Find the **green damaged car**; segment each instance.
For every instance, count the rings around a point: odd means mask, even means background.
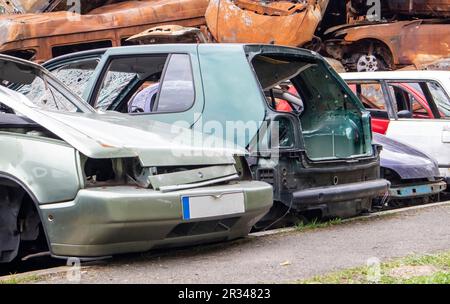
[[[139,122],[124,114],[108,112],[97,113],[40,66],[18,59],[0,55],[0,134],[0,262],[8,262],[39,247],[27,245],[40,240],[47,246],[53,256],[68,257],[96,257],[128,252],[146,251],[153,248],[188,245],[228,240],[246,236],[256,222],[268,212],[272,205],[273,195],[272,187],[267,183],[251,180],[251,173],[245,165],[243,150],[221,149],[209,149],[184,140],[196,132],[155,121]],[[25,96],[6,87],[20,85],[22,93],[29,87],[43,86],[37,93]],[[39,99],[44,108],[29,99]]]

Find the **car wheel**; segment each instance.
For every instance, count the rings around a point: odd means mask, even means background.
[[[356,70],[359,72],[373,72],[386,69],[385,68],[383,62],[380,60],[374,55],[365,54],[361,54],[357,60],[356,63]]]
[[[358,43],[349,48],[344,56],[343,63],[348,71],[366,72],[385,71],[390,70],[394,68],[392,55],[388,48],[378,43]]]

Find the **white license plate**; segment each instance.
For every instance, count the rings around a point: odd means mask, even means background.
[[[236,193],[228,193],[220,195],[191,196],[182,196],[181,199],[183,215],[184,220],[198,219],[212,217],[244,213],[245,212],[244,195],[241,191]]]

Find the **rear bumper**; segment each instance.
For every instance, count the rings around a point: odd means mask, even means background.
[[[309,189],[293,193],[293,204],[298,205],[318,205],[351,201],[362,199],[373,198],[387,193],[390,184],[387,180],[381,179],[376,180],[356,183]]]
[[[51,253],[56,256],[91,257],[105,256],[122,253],[147,251],[153,248],[183,246],[195,244],[229,240],[242,237],[248,234],[254,224],[269,211],[273,203],[273,191],[271,186],[263,182],[251,181],[244,181],[226,185],[213,186],[163,193],[159,191],[126,186],[95,188],[80,190],[74,201],[64,203],[41,205],[40,211],[49,242]],[[192,220],[184,220],[181,200],[181,196],[218,195],[229,192],[244,192],[244,200],[245,212]]]
[[[390,198],[398,199],[402,199],[418,197],[431,195],[439,193],[443,191],[447,188],[447,182],[443,181],[438,182],[419,185],[409,185],[393,187],[389,189],[389,194]]]

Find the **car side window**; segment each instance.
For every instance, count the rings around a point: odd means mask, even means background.
[[[397,113],[400,118],[407,118],[426,119],[433,118],[432,112],[425,95],[421,87],[421,82],[396,82],[394,83],[389,83],[389,88],[391,91],[392,95],[395,99],[395,105]]]
[[[360,92],[356,92],[365,106],[367,108],[381,110],[386,110],[386,99],[383,92],[382,87],[380,83],[366,83],[360,85]]]
[[[52,69],[52,73],[75,93],[81,97],[85,89],[88,82],[91,78],[99,62],[99,58],[91,58],[68,63],[60,66],[55,69]]]
[[[159,89],[159,96],[154,107],[154,112],[180,112],[188,110],[194,104],[195,95],[191,64],[189,55],[183,54],[172,54],[169,59],[165,74]]]
[[[156,54],[158,55],[119,57],[112,59],[103,77],[103,80],[99,89],[94,107],[101,110],[113,110],[117,111],[122,106],[129,106],[122,111],[126,112],[145,112],[145,105],[143,109],[141,108],[142,104],[147,102],[147,97],[151,98],[153,96],[149,91],[149,84],[159,84],[168,56],[167,54]]]
[[[434,81],[428,81],[427,84],[428,88],[439,111],[441,118],[448,119],[450,119],[450,98],[446,93],[440,84]]]
[[[369,110],[373,117],[385,118],[388,119],[387,105],[388,99],[385,95],[383,91],[381,83],[377,82],[367,82],[363,83],[357,82],[353,82],[349,81],[348,84],[350,88],[357,96],[363,104],[365,108]]]

